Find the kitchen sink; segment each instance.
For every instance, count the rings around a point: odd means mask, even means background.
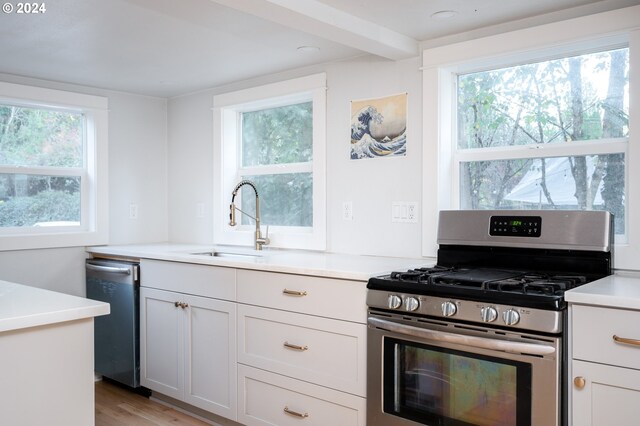
[[[258,258],[263,257],[263,254],[258,253],[240,252],[232,252],[212,250],[213,251],[190,253],[192,255],[204,256],[219,257],[227,257],[248,258]]]

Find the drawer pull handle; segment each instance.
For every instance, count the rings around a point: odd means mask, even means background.
[[[303,346],[292,344],[289,343],[285,341],[283,345],[288,348],[291,349],[300,351],[304,351],[308,350],[308,346]]]
[[[640,346],[640,340],[627,338],[623,338],[616,335],[613,335],[613,340],[618,343],[627,344],[629,345]]]
[[[302,291],[290,290],[285,288],[282,293],[286,295],[302,297],[307,295],[307,293],[306,291]]]
[[[584,388],[586,384],[586,379],[585,381],[584,377],[579,376],[574,378],[574,384],[577,389],[582,389]]]
[[[305,418],[309,417],[309,414],[307,413],[301,413],[291,410],[286,406],[285,406],[283,410],[286,413],[293,416],[304,419]]]
[[[177,301],[175,303],[174,301],[174,306],[177,307],[181,307],[181,303]]]

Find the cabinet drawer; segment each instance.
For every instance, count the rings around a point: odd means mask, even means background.
[[[344,280],[248,270],[237,270],[238,302],[315,315],[357,322],[366,323],[366,283],[357,281]]]
[[[236,271],[232,268],[228,268],[176,262],[141,259],[141,286],[196,295],[206,297],[235,301],[236,291]]]
[[[631,368],[640,369],[640,346],[615,342],[612,337],[615,335],[621,338],[640,340],[640,311],[635,311],[576,305],[572,305],[572,330],[573,358],[583,360]]]
[[[366,325],[245,305],[238,305],[239,349],[238,360],[242,363],[306,381],[362,396],[366,396]]]
[[[238,371],[239,405],[238,416],[238,422],[248,426],[261,425],[295,426],[304,425],[324,426],[329,425],[352,426],[365,426],[366,399],[282,376],[239,364]]]

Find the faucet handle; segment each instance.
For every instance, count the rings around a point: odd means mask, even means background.
[[[255,242],[261,246],[270,244],[270,240],[268,236],[269,234],[269,225],[266,225],[266,232],[264,237],[262,236],[259,237]]]

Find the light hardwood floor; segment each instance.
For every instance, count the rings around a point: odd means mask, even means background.
[[[100,381],[95,384],[95,426],[162,426],[169,425],[174,426],[178,425],[193,426],[210,426],[210,425],[171,408],[153,401],[145,397],[131,392],[107,381]]]

